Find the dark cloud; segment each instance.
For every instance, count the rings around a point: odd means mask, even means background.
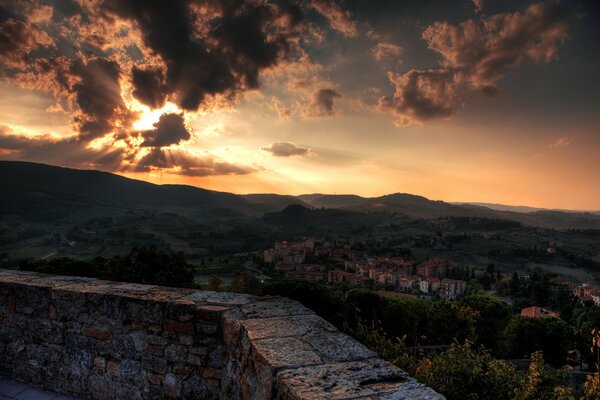
[[[341,97],[341,95],[332,89],[325,88],[327,89],[320,89],[314,92],[312,102],[310,107],[312,116],[330,116],[334,114],[334,100]]]
[[[449,82],[449,72],[445,70],[412,70],[404,74],[389,73],[389,79],[395,87],[394,97],[381,97],[379,101],[379,109],[385,112],[391,112],[400,118],[395,122],[399,125],[419,123],[433,118],[449,116],[452,112],[453,104],[456,98],[453,87]]]
[[[310,153],[310,148],[302,147],[290,142],[275,142],[268,146],[261,149],[270,153],[274,156],[280,157],[301,156],[306,155]]]
[[[437,22],[426,29],[423,34],[429,48],[443,55],[442,67],[455,70],[457,80],[465,80],[470,86],[487,94],[495,94],[496,84],[506,73],[520,65],[524,60],[528,59],[539,62],[548,62],[556,57],[559,45],[567,38],[567,22],[570,17],[570,10],[557,3],[539,3],[530,6],[522,12],[496,14],[489,17],[466,21],[456,26],[446,22]],[[475,5],[483,3],[475,1]]]
[[[234,175],[241,175],[250,173],[255,171],[255,169],[245,166],[219,161],[210,156],[204,157],[198,157],[179,150],[152,148],[148,153],[141,158],[136,167],[136,172],[147,172],[156,169],[168,169],[175,173],[188,176]]]
[[[75,118],[80,128],[80,137],[85,140],[91,140],[102,136],[107,133],[112,131],[114,126],[128,127],[133,116],[125,104],[121,95],[120,75],[121,71],[118,63],[110,59],[96,58],[85,63],[77,62],[72,65],[71,72],[78,80],[70,89],[74,95],[75,100],[81,112]]]
[[[293,27],[302,20],[301,9],[296,6],[280,7],[274,3],[233,0],[224,1],[208,0],[193,3],[182,0],[163,2],[149,2],[142,0],[107,0],[103,4],[105,10],[110,13],[135,22],[140,28],[144,44],[165,63],[167,91],[184,110],[197,110],[209,96],[220,95],[231,97],[242,91],[259,87],[258,77],[261,70],[274,66],[288,55],[292,46],[290,38],[294,36]],[[161,94],[149,94],[150,87],[145,85],[143,99],[161,99]],[[136,85],[136,89],[141,90],[141,85]],[[201,15],[197,10],[204,10]]]
[[[12,18],[8,18],[0,23],[0,63],[9,68],[25,68],[30,61],[29,55],[34,49],[46,47],[54,46],[54,41],[44,32],[27,23]]]
[[[124,149],[107,146],[102,148],[88,148],[86,143],[76,138],[57,139],[49,135],[40,135],[31,137],[15,134],[8,128],[0,126],[0,153],[3,159],[7,159],[48,163],[58,165],[83,168],[97,168],[112,171],[118,171],[126,155]]]
[[[164,72],[159,68],[150,68],[142,69],[135,66],[132,69],[132,83],[134,87],[133,96],[142,103],[152,108],[161,108],[165,103],[168,90],[164,80]]]
[[[0,154],[3,159],[34,161],[78,168],[94,168],[114,172],[123,172],[132,170],[130,161],[137,156],[136,152],[130,152],[125,148],[108,145],[100,148],[89,147],[87,143],[77,138],[58,139],[48,135],[39,135],[34,138],[16,134],[7,127],[0,126]],[[181,150],[162,149],[154,146],[140,158],[133,170],[137,172],[145,172],[153,170],[164,170],[170,173],[192,176],[231,175],[247,174],[255,171],[255,168],[220,161],[211,156],[198,157]]]
[[[144,139],[142,146],[149,147],[164,147],[179,143],[190,139],[191,135],[184,123],[183,114],[178,114],[166,113],[161,115],[158,122],[154,124],[154,129],[142,132]]]

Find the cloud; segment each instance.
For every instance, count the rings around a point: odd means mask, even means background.
[[[550,145],[551,148],[560,148],[569,146],[572,142],[568,137],[561,137],[563,138],[559,138]]]
[[[352,14],[348,11],[344,11],[335,0],[311,0],[310,5],[326,18],[333,29],[341,33],[347,37],[354,37],[358,36],[358,31],[356,23],[352,18]]]
[[[310,149],[308,148],[302,147],[290,142],[275,142],[268,146],[261,149],[270,153],[274,156],[281,157],[300,156],[304,156],[310,154]]]
[[[391,58],[397,57],[402,53],[404,49],[400,46],[387,42],[378,42],[372,49],[373,55],[377,61],[382,61],[386,59]]]
[[[456,80],[465,80],[471,87],[482,91],[487,94],[493,94],[497,89],[497,83],[506,73],[522,64],[527,59],[537,62],[548,62],[556,57],[560,45],[567,37],[567,21],[570,16],[569,11],[557,3],[538,4],[530,5],[524,12],[504,13],[477,20],[469,20],[454,26],[447,22],[437,22],[427,28],[422,35],[429,47],[443,56],[442,67],[456,71]]]
[[[79,126],[80,137],[85,140],[94,139],[112,131],[115,126],[128,127],[133,120],[134,116],[125,103],[121,95],[120,75],[121,71],[118,63],[112,60],[104,58],[94,58],[86,63],[80,62],[73,63],[70,72],[79,80],[68,89],[73,93],[80,112],[75,116],[75,120]]]
[[[341,97],[341,95],[332,89],[327,88],[323,89],[320,89],[313,93],[313,97],[309,112],[310,116],[330,116],[334,114],[334,100]]]
[[[256,170],[251,167],[220,161],[211,156],[199,157],[180,150],[153,148],[136,163],[135,172],[148,172],[154,170],[165,170],[168,172],[182,175],[199,177],[217,175],[241,175],[248,174]]]
[[[144,69],[134,66],[132,69],[132,85],[135,87],[132,93],[134,97],[142,103],[154,109],[160,108],[165,104],[168,90],[164,80],[164,73],[161,68],[156,67],[154,68],[151,67]]]
[[[191,137],[190,133],[184,123],[183,114],[178,114],[166,113],[161,115],[158,122],[154,124],[154,129],[141,132],[144,139],[142,146],[147,147],[163,147],[181,143],[179,142],[189,140]]]
[[[139,151],[120,146],[116,146],[112,143],[93,147],[76,137],[62,139],[58,139],[48,135],[38,135],[33,137],[16,134],[9,128],[5,126],[0,126],[0,153],[4,159],[21,160],[40,162],[79,168],[94,168],[114,172],[141,172],[158,171],[189,176],[238,175],[251,173],[257,170],[251,167],[222,161],[210,155],[199,157],[179,149],[163,149],[155,147]]]
[[[453,85],[448,80],[450,75],[448,70],[412,70],[404,74],[388,73],[388,77],[395,87],[394,97],[385,96],[380,98],[378,107],[381,111],[394,113],[398,118],[395,124],[400,125],[418,124],[433,118],[446,117],[453,113],[453,105],[456,100],[456,96]]]
[[[13,18],[8,18],[0,23],[0,62],[9,68],[25,68],[30,61],[30,53],[37,48],[51,47],[55,45],[54,40],[44,32],[25,22],[16,20]]]
[[[184,0],[174,0],[166,2],[148,2],[140,0],[104,0],[101,11],[133,22],[139,27],[144,46],[164,63],[166,87],[169,95],[183,110],[196,110],[204,104],[208,97],[219,95],[232,99],[237,93],[259,88],[259,72],[277,65],[288,56],[294,44],[297,27],[303,20],[302,8],[290,4],[281,7],[274,2],[234,1],[207,0],[191,3]],[[142,99],[161,99],[163,85],[135,85],[140,95],[144,89]],[[145,78],[155,81],[156,76],[146,74]],[[138,84],[142,79],[138,70]],[[151,89],[161,93],[150,94]]]
[[[112,171],[116,171],[120,169],[123,160],[126,156],[124,149],[118,147],[104,146],[97,148],[88,147],[86,143],[75,137],[59,139],[46,134],[38,135],[33,137],[17,134],[7,127],[0,126],[0,151],[4,159],[39,162],[81,168],[97,168]]]

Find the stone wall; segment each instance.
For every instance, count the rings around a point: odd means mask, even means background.
[[[370,351],[297,302],[288,299],[201,291],[105,281],[87,278],[54,276],[26,272],[0,270],[0,374],[48,389],[90,399],[282,399],[443,399],[440,395],[410,378],[401,370],[378,358]]]

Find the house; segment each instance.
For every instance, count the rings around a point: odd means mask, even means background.
[[[559,317],[560,315],[559,313],[554,311],[543,308],[542,307],[532,306],[533,307],[522,308],[520,315],[524,317],[536,318],[545,317]]]
[[[447,260],[437,259],[432,259],[424,261],[418,265],[416,270],[417,274],[425,278],[431,278],[435,277],[440,278],[445,278],[451,270],[455,269],[459,265],[455,263]]]
[[[347,283],[355,286],[358,282],[358,278],[355,274],[338,269],[327,272],[327,279],[329,284],[336,284]]]
[[[418,289],[419,287],[419,283],[422,279],[420,276],[416,275],[409,275],[404,277],[403,277],[398,280],[398,289],[402,291],[407,291],[405,292],[411,291],[414,289]]]
[[[426,293],[434,293],[438,291],[440,287],[441,283],[441,281],[437,278],[426,278],[419,283],[419,285],[421,292]]]
[[[300,270],[295,271],[286,271],[285,276],[289,278],[302,280],[318,282],[322,282],[327,280],[327,273],[322,271]]]
[[[452,279],[443,279],[440,284],[440,294],[443,298],[448,299],[453,299],[464,293],[466,290],[467,283],[465,281]]]

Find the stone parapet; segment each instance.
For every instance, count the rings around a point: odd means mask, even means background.
[[[223,292],[213,292],[106,281],[88,278],[55,276],[20,271],[0,270],[0,373],[49,390],[91,399],[284,399],[444,399],[439,394],[417,382],[395,366],[378,358],[369,350],[297,302],[281,297],[263,297]]]

